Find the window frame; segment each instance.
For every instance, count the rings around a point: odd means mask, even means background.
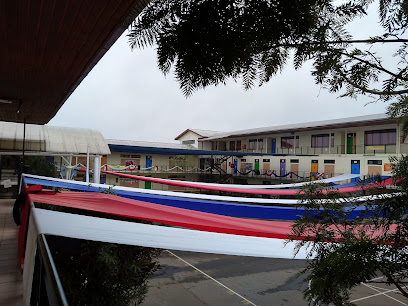
[[[377,130],[365,131],[364,136],[364,142],[365,146],[387,145],[396,145],[397,143],[397,136],[396,129],[386,129],[384,130]]]
[[[323,148],[334,147],[334,133],[329,133],[325,134],[319,134],[311,135],[311,147],[314,148]]]

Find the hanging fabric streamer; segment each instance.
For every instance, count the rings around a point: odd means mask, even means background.
[[[245,173],[241,172],[238,170],[237,171],[238,173],[242,175],[247,175],[253,172],[251,171],[253,170],[249,170],[249,171]]]

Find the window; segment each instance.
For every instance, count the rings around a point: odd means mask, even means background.
[[[335,164],[335,160],[324,160],[324,163],[327,164]]]
[[[365,134],[365,144],[366,146],[377,145],[395,145],[396,143],[396,130],[394,129],[387,129],[389,130],[384,130],[366,131]]]
[[[263,162],[270,162],[270,159],[263,159]]]
[[[120,157],[127,158],[134,158],[138,159],[136,158],[141,158],[141,155],[133,155],[125,154],[121,154]]]
[[[380,160],[368,160],[368,164],[371,165],[382,165],[382,161]]]
[[[263,139],[258,139],[258,150],[263,150]]]
[[[235,146],[235,141],[230,141],[229,148],[232,152],[233,151],[236,149]]]
[[[241,140],[237,140],[236,143],[236,150],[241,150]]]
[[[257,141],[256,139],[250,139],[249,142],[249,149],[251,150],[255,150]]]
[[[299,163],[299,159],[291,159],[290,162],[292,163],[296,163],[294,164]]]
[[[181,144],[195,144],[195,140],[185,140],[181,142],[183,143]]]
[[[263,139],[250,139],[249,142],[249,150],[262,150],[263,148]]]
[[[331,134],[329,138],[329,134],[320,134],[318,135],[312,135],[311,147],[316,148],[325,147],[329,147],[329,140],[330,138],[330,146],[333,147],[334,147],[334,134]]]
[[[299,136],[291,136],[287,137],[281,137],[281,147],[284,148],[299,148]]]

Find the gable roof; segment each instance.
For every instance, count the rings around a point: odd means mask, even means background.
[[[189,132],[195,133],[196,134],[200,137],[198,138],[205,138],[213,136],[224,132],[210,130],[192,129],[186,129],[186,130],[176,137],[175,140],[177,140],[181,138],[181,137]]]

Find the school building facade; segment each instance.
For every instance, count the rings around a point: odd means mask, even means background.
[[[342,173],[391,175],[393,165],[390,161],[390,157],[408,153],[408,140],[404,138],[401,128],[402,124],[396,119],[388,119],[384,113],[375,115],[363,116],[323,121],[260,128],[222,133],[199,140],[199,147],[210,147],[214,150],[248,153],[243,157],[239,158],[231,156],[229,163],[230,172],[235,174],[246,173],[251,170],[261,174],[272,170],[279,176],[292,172],[305,177],[311,174],[324,173],[325,177],[330,177]],[[265,156],[252,156],[253,153],[261,153]]]

